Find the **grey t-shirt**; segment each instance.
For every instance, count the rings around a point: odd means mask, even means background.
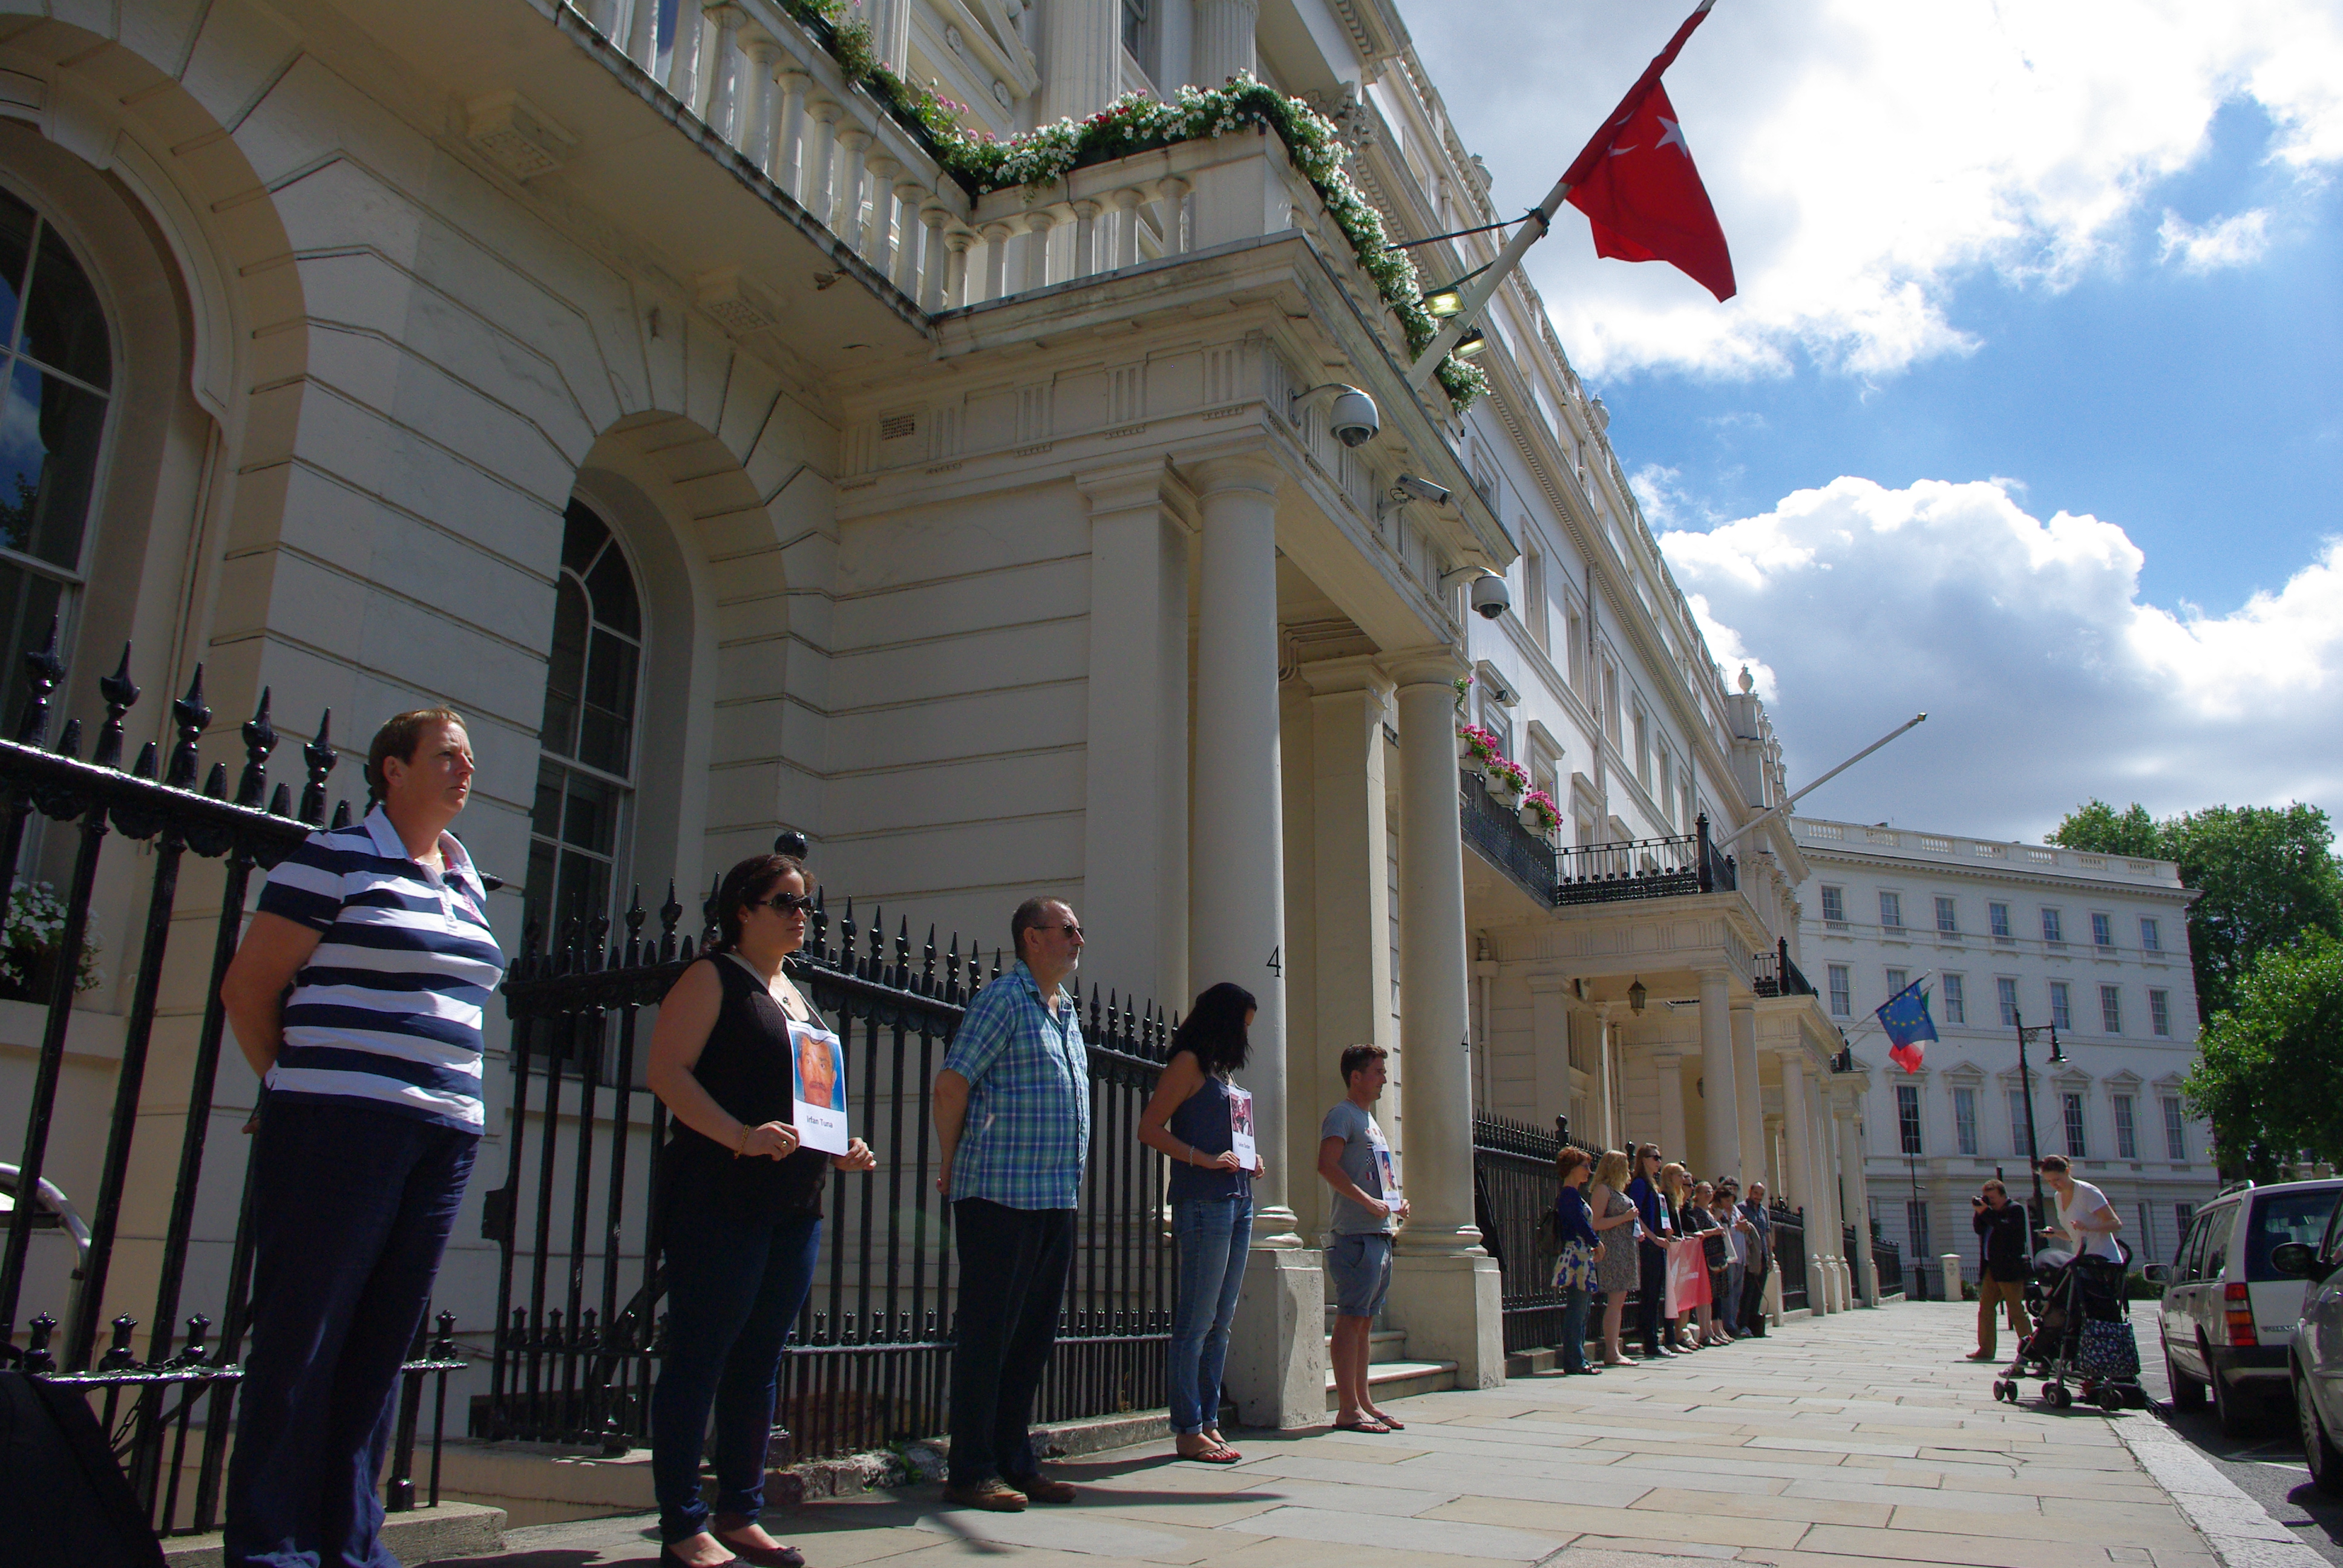
[[[1346,1098],[1329,1110],[1322,1125],[1321,1139],[1343,1138],[1344,1147],[1340,1161],[1341,1169],[1361,1191],[1380,1200],[1385,1196],[1382,1170],[1376,1153],[1389,1148],[1381,1129],[1368,1112]],[[1389,1233],[1396,1229],[1389,1216],[1379,1217],[1339,1191],[1333,1197],[1332,1229],[1336,1235]]]

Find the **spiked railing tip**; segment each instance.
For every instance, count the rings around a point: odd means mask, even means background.
[[[92,760],[100,767],[119,768],[123,740],[123,717],[140,697],[139,689],[128,678],[132,645],[126,641],[117,671],[99,679],[98,685],[108,712]]]

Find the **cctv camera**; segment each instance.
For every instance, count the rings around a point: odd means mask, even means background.
[[[1496,620],[1510,608],[1510,596],[1505,578],[1501,576],[1488,575],[1475,578],[1469,592],[1472,609],[1485,618]]]
[[[1445,504],[1452,495],[1448,489],[1418,476],[1403,473],[1396,477],[1393,487],[1393,498],[1401,500],[1412,499],[1423,501],[1436,506]]]
[[[1358,447],[1374,437],[1379,429],[1379,412],[1373,400],[1363,391],[1346,387],[1333,400],[1330,419],[1331,432],[1347,447]]]

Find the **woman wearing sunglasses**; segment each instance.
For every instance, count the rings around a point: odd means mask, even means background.
[[[716,900],[720,937],[707,958],[689,966],[661,1002],[649,1053],[647,1082],[674,1117],[674,1133],[662,1156],[660,1205],[669,1316],[669,1340],[651,1407],[654,1486],[660,1509],[661,1564],[709,1568],[740,1561],[765,1568],[799,1568],[802,1554],[774,1541],[758,1523],[782,1345],[809,1291],[820,1239],[822,1191],[829,1171],[870,1171],[876,1159],[860,1138],[837,1157],[803,1148],[792,1118],[799,1050],[835,1051],[834,1036],[783,971],[784,960],[804,943],[810,878],[798,859],[774,854],[745,859],[723,877]],[[701,1495],[700,1460],[711,1408],[715,1415],[717,1495],[713,1515]]]

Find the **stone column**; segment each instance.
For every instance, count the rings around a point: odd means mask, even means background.
[[[871,151],[865,159],[870,215],[863,237],[862,253],[882,276],[890,276],[894,271],[894,216],[896,176],[904,170],[900,162],[880,148]]]
[[[1080,121],[1101,110],[1119,95],[1121,81],[1121,0],[1052,0],[1042,11],[1041,120],[1046,122],[1065,118]]]
[[[705,120],[719,137],[737,147],[745,142],[742,126],[741,63],[738,48],[741,26],[747,13],[739,5],[727,0],[708,7],[706,15],[716,28]]]
[[[995,221],[984,224],[980,230],[986,250],[983,300],[988,301],[1002,297],[1007,291],[1006,263],[1008,242],[1014,231],[1007,223]]]
[[[1752,1180],[1765,1180],[1767,1164],[1762,1111],[1762,1093],[1755,1042],[1755,1015],[1753,1007],[1742,1005],[1731,1009],[1730,1019],[1740,1154],[1738,1174],[1745,1193]]]
[[[1284,1138],[1288,1081],[1283,982],[1283,877],[1274,506],[1281,471],[1268,457],[1250,454],[1202,462],[1192,476],[1202,518],[1197,611],[1189,970],[1195,989],[1233,980],[1258,1000],[1244,1083],[1253,1093],[1263,1175],[1254,1182],[1254,1235],[1232,1336],[1226,1380],[1247,1424],[1291,1427],[1323,1421],[1323,1283],[1321,1254],[1302,1245],[1288,1200],[1288,1151]]]
[[[1372,659],[1361,658],[1303,664],[1301,673],[1311,690],[1313,921],[1315,933],[1313,1040],[1290,1041],[1288,1065],[1293,1097],[1291,1125],[1308,1133],[1297,1140],[1292,1195],[1305,1237],[1320,1234],[1331,1221],[1331,1191],[1301,1165],[1302,1150],[1315,1147],[1315,1132],[1324,1111],[1341,1093],[1340,1054],[1352,1044],[1372,1044],[1391,1051],[1398,1043],[1393,1024],[1383,723],[1392,687],[1389,678]]]
[[[872,34],[873,47],[879,60],[900,76],[907,74],[910,60],[910,0],[870,0],[868,14]]]
[[[1787,1051],[1781,1058],[1785,1109],[1784,1125],[1788,1170],[1784,1172],[1786,1201],[1805,1210],[1805,1224],[1803,1246],[1805,1254],[1809,1308],[1816,1316],[1826,1312],[1826,1287],[1818,1232],[1823,1218],[1815,1174],[1816,1168],[1810,1134],[1806,1072],[1803,1057]]]
[[[1701,1034],[1705,1170],[1696,1172],[1697,1178],[1714,1180],[1725,1174],[1738,1174],[1741,1162],[1740,1111],[1729,1014],[1729,977],[1723,969],[1702,970],[1698,977],[1698,1007]]]
[[[806,111],[813,128],[804,138],[803,161],[799,173],[799,200],[815,221],[834,229],[831,214],[832,174],[835,146],[834,131],[845,107],[827,97],[811,100]]]
[[[1573,1082],[1571,1073],[1571,1033],[1566,979],[1556,974],[1530,976],[1526,982],[1531,1000],[1531,1042],[1534,1096],[1533,1113],[1526,1119],[1542,1129],[1551,1129],[1554,1115],[1573,1113]],[[1491,1091],[1483,1084],[1482,1103],[1490,1104]],[[1491,1025],[1485,1014],[1480,1021],[1485,1035]],[[1574,1135],[1583,1140],[1587,1132],[1574,1126]],[[1496,965],[1483,966],[1493,972]]]
[[[742,153],[769,177],[773,176],[781,94],[774,73],[783,55],[778,43],[761,30],[745,31],[740,46],[748,60],[747,86],[749,107],[746,128],[738,139]]]
[[[1258,22],[1259,0],[1194,0],[1193,77],[1195,85],[1216,88],[1232,76],[1254,74],[1256,66],[1255,38]]]
[[[866,154],[873,140],[871,134],[858,123],[849,122],[836,132],[835,139],[840,148],[839,200],[830,226],[850,249],[860,253],[865,251],[863,206],[870,178],[866,167]]]
[[[1441,646],[1387,659],[1398,689],[1401,742],[1400,902],[1403,1163],[1401,1177],[1411,1211],[1396,1246],[1391,1300],[1414,1354],[1458,1362],[1457,1384],[1466,1388],[1498,1386],[1503,1380],[1501,1286],[1496,1262],[1482,1248],[1473,1209],[1467,956],[1452,683],[1464,668],[1452,649]]]
[[[1051,231],[1058,224],[1058,214],[1051,208],[1039,207],[1026,215],[1026,234],[1022,247],[1023,274],[1019,292],[1039,290],[1050,283],[1050,254]]]
[[[1834,1141],[1821,1080],[1810,1075],[1805,1081],[1810,1150],[1813,1165],[1813,1201],[1822,1215],[1818,1251],[1833,1284],[1830,1311],[1844,1311],[1840,1290],[1843,1264]]]
[[[1862,1305],[1877,1307],[1881,1296],[1875,1255],[1870,1245],[1869,1210],[1858,1109],[1853,1102],[1841,1101],[1835,1109],[1842,1175],[1849,1188],[1848,1200],[1854,1210],[1853,1221],[1859,1240],[1856,1258],[1852,1261]]]
[[[933,253],[923,249],[920,235],[926,220],[920,204],[933,196],[926,187],[907,176],[893,186],[900,215],[900,230],[893,276],[899,289],[909,300],[921,297],[921,267],[924,256]]]
[[[1598,1024],[1598,1076],[1602,1107],[1599,1123],[1602,1129],[1602,1141],[1606,1148],[1626,1149],[1626,1135],[1619,1102],[1617,1046],[1611,1020],[1614,1003],[1603,1002],[1596,1007]]]
[[[799,163],[805,120],[805,95],[813,79],[796,60],[784,55],[776,66],[776,78],[781,94],[769,171],[777,185],[802,205],[804,189]]]
[[[1118,955],[1117,983],[1172,1012],[1187,1012],[1192,997],[1187,980],[1189,926],[1188,672],[1188,527],[1180,514],[1191,499],[1160,460],[1076,477],[1091,509],[1090,617],[1083,922],[1099,952]]]
[[[1671,1056],[1654,1060],[1655,1087],[1657,1101],[1658,1128],[1656,1140],[1664,1152],[1664,1161],[1685,1161],[1687,1153],[1684,1143],[1685,1132],[1682,1091],[1680,1059]]]

